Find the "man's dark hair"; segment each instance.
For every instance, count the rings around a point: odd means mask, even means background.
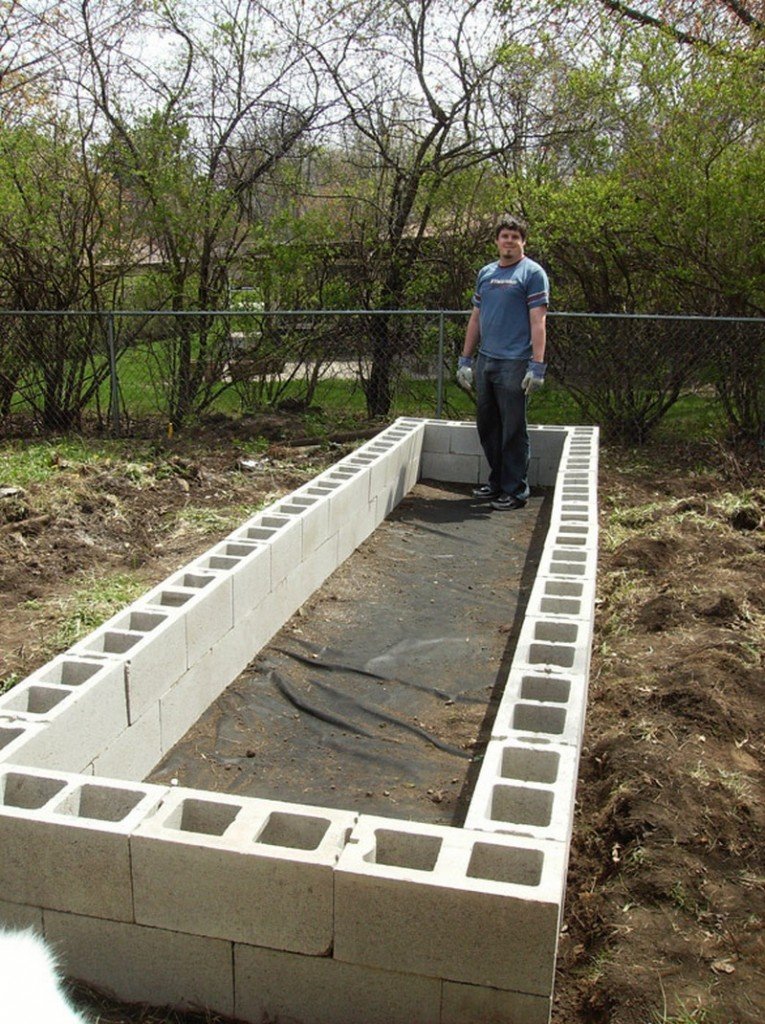
[[[511,214],[505,213],[500,216],[495,225],[495,232],[494,237],[497,238],[501,230],[511,230],[518,231],[525,242],[528,230],[527,225],[522,219]]]

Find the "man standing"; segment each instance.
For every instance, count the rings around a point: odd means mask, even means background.
[[[520,218],[504,215],[496,222],[495,233],[499,259],[483,267],[478,275],[457,378],[462,387],[472,386],[474,376],[477,395],[477,430],[490,470],[488,483],[474,489],[473,496],[490,501],[494,510],[522,509],[529,496],[528,481],[529,444],[526,416],[526,400],[531,391],[543,384],[545,371],[546,316],[549,299],[549,283],[544,269],[525,255],[527,226]],[[473,357],[480,343],[474,368]]]

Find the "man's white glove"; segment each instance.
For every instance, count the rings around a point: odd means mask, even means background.
[[[546,363],[529,360],[527,371],[520,386],[527,396],[533,391],[540,387],[544,384],[544,380],[546,368]]]
[[[468,391],[472,391],[474,387],[473,361],[472,357],[464,356],[460,356],[458,362],[458,367],[456,377],[457,384],[464,390]]]

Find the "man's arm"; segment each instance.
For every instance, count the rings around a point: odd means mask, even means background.
[[[472,357],[474,354],[480,339],[480,313],[478,308],[474,307],[472,311],[467,325],[462,353],[463,357]]]
[[[545,359],[546,339],[546,322],[547,306],[539,306],[533,308],[529,311],[532,349],[532,361],[539,363],[544,363]]]

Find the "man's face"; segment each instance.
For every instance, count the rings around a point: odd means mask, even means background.
[[[519,230],[503,228],[499,232],[496,239],[500,262],[509,264],[516,262],[522,258],[524,254],[524,240]]]

